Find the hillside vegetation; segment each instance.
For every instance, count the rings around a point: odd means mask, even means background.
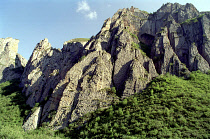
[[[199,12],[193,4],[188,3],[184,5],[177,3],[165,3],[157,11],[151,14],[134,7],[118,9],[112,17],[106,19],[98,32],[89,38],[76,38],[64,42],[62,49],[53,48],[47,38],[40,41],[34,49],[27,63],[21,76],[21,85],[23,88],[22,92],[28,96],[27,104],[34,109],[38,106],[43,107],[39,112],[42,114],[31,118],[41,120],[40,126],[52,126],[56,129],[64,128],[81,117],[85,116],[80,123],[81,127],[85,121],[91,117],[89,113],[95,112],[99,108],[104,109],[112,105],[113,101],[117,101],[121,98],[126,98],[129,105],[132,98],[127,98],[128,97],[145,90],[153,79],[160,75],[168,73],[174,75],[187,77],[193,71],[199,70],[206,74],[210,69],[210,53],[209,49],[210,43],[210,33],[209,28],[210,16],[210,12]],[[151,100],[156,108],[161,111],[166,108],[164,101],[171,103],[166,93],[170,93],[177,90],[172,89],[164,90],[162,86],[160,91],[159,89],[160,96],[156,95],[157,87],[152,90],[150,85],[150,89],[142,93],[143,96],[135,96],[141,105],[135,107],[141,107],[138,109],[121,107],[123,117],[127,111],[143,111],[144,107],[148,111],[146,107],[154,107],[148,104]],[[113,128],[110,137],[116,138],[124,135],[144,133],[149,137],[147,133],[148,129],[140,130],[142,132],[133,133],[133,127],[128,127],[126,125],[119,127],[126,127],[126,132],[121,133],[122,129]],[[188,80],[175,79],[183,85],[185,83],[192,86],[176,87],[180,84],[170,86],[166,81],[166,88],[181,88],[178,93],[187,87],[198,90],[194,92],[200,92],[200,90],[194,87],[189,79]],[[31,128],[30,119],[23,125],[25,130]],[[113,106],[113,111],[118,111],[118,106]],[[98,135],[98,130],[90,128]],[[180,103],[172,101],[178,105],[183,102],[180,98]],[[151,91],[154,95],[148,96]],[[163,93],[167,98],[161,97]],[[112,122],[108,127],[114,126]],[[163,133],[159,130],[157,135]],[[185,136],[177,133],[179,137]],[[140,124],[138,128],[144,128]],[[82,138],[87,134],[82,132],[83,135]],[[186,90],[181,93],[188,93]],[[168,127],[163,123],[164,128]],[[157,82],[153,80],[153,85]],[[143,118],[145,114],[140,114]],[[128,116],[128,121],[130,117],[136,116]],[[127,134],[127,128],[130,129]],[[119,135],[115,135],[116,131]],[[6,43],[3,48],[6,48]],[[141,123],[144,121],[137,121]],[[171,78],[166,76],[165,78]]]
[[[0,139],[36,139],[40,138],[44,139],[59,138],[58,135],[55,138],[55,134],[53,131],[45,129],[46,128],[40,128],[36,130],[30,132],[26,132],[22,129],[22,125],[24,120],[29,113],[30,111],[30,107],[26,104],[26,100],[25,96],[21,93],[21,88],[18,87],[19,81],[15,80],[11,81],[8,81],[1,84],[0,85],[0,135]]]
[[[68,136],[74,138],[210,138],[210,105],[210,76],[197,71],[192,73],[188,79],[183,79],[167,74],[163,76],[160,76],[151,82],[148,88],[141,93],[136,94],[124,100],[118,104],[113,105],[105,110],[99,110],[89,115],[89,121],[83,128],[77,129],[79,121],[70,125],[63,132]],[[80,117],[80,121],[84,121],[84,119]]]
[[[70,125],[66,128],[64,130],[55,132],[46,128],[42,127],[34,131],[26,132],[21,128],[24,119],[29,112],[30,107],[24,104],[26,99],[22,94],[17,81],[11,81],[0,84],[0,101],[1,105],[0,110],[0,138],[6,139],[39,138],[210,138],[210,133],[208,129],[210,129],[210,106],[209,108],[210,100],[210,75],[204,74],[198,71],[192,73],[188,79],[179,78],[170,74],[162,75],[153,80],[145,90],[130,97],[118,103],[113,105],[107,109],[102,110],[100,109],[95,112],[86,115]],[[85,120],[87,122],[84,127],[80,127]]]

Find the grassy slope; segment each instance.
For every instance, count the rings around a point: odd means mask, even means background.
[[[208,129],[210,129],[210,81],[210,75],[203,74],[199,72],[193,72],[188,80],[186,80],[170,75],[161,76],[155,79],[146,90],[141,93],[128,98],[104,111],[99,111],[92,113],[92,117],[86,125],[78,130],[74,129],[76,124],[70,124],[70,126],[63,131],[68,137],[73,138],[143,138],[193,138],[210,138],[210,133]]]
[[[25,131],[21,127],[25,117],[29,114],[30,108],[29,106],[25,105],[26,101],[26,98],[22,95],[21,90],[18,86],[18,81],[10,81],[0,84],[0,133],[0,138],[3,139],[24,139],[28,138],[32,139],[45,138],[43,139],[60,138],[57,136],[56,138],[53,131],[47,130],[43,128],[30,132],[23,132]]]
[[[193,138],[191,137],[200,138],[210,138],[210,132],[206,129],[210,129],[210,75],[203,74],[199,72],[195,72],[191,74],[190,79],[186,80],[170,75],[161,76],[157,78],[150,84],[148,88],[141,93],[130,97],[124,100],[118,104],[114,104],[109,108],[105,110],[99,110],[93,113],[88,114],[81,118],[76,122],[72,124],[67,128],[60,132],[55,133],[55,132],[42,128],[29,132],[24,132],[21,127],[25,117],[29,112],[29,107],[25,103],[25,99],[22,95],[17,82],[7,82],[0,84],[0,138],[12,138],[16,139],[27,138],[64,138],[64,134],[68,138],[144,138]],[[86,120],[89,119],[87,124],[84,127],[77,130],[78,124]]]

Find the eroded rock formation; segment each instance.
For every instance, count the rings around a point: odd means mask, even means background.
[[[210,41],[209,24],[210,16],[209,12],[201,13],[191,4],[181,5],[177,3],[173,4],[167,3],[154,13],[150,14],[133,7],[129,9],[121,9],[117,11],[112,18],[106,19],[101,30],[96,36],[91,37],[88,42],[83,41],[79,42],[69,41],[65,42],[62,50],[53,49],[47,39],[40,41],[35,48],[27,64],[22,77],[22,86],[24,86],[23,92],[29,97],[27,103],[32,107],[38,102],[43,108],[40,118],[42,122],[50,122],[50,126],[54,126],[57,129],[62,128],[87,113],[94,111],[99,108],[103,108],[109,106],[113,101],[117,101],[120,97],[124,98],[144,89],[151,80],[159,74],[164,74],[168,72],[178,76],[187,76],[192,70],[200,70],[206,73],[210,68]],[[53,118],[48,116],[52,113],[56,113]]]
[[[25,131],[37,129],[36,128],[39,126],[40,120],[42,109],[43,108],[39,107],[34,111],[34,113],[29,116],[27,120],[23,125],[22,127]]]
[[[19,40],[11,38],[7,37],[9,38],[0,38],[0,83],[4,82],[9,80],[18,79],[20,78],[23,72],[25,66],[27,62],[27,60],[21,56],[21,55],[17,53],[18,51],[18,46]]]

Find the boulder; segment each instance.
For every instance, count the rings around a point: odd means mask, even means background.
[[[24,123],[22,127],[25,131],[33,130],[37,128],[39,124],[41,115],[42,109],[43,108],[39,107],[35,110],[36,111],[32,113]]]

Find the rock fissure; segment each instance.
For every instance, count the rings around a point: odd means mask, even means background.
[[[79,92],[75,94],[73,103],[71,109],[70,113],[68,114],[67,119],[71,119],[71,116],[74,110],[75,110],[78,103],[78,100],[80,92]],[[70,121],[73,122],[75,121]]]

